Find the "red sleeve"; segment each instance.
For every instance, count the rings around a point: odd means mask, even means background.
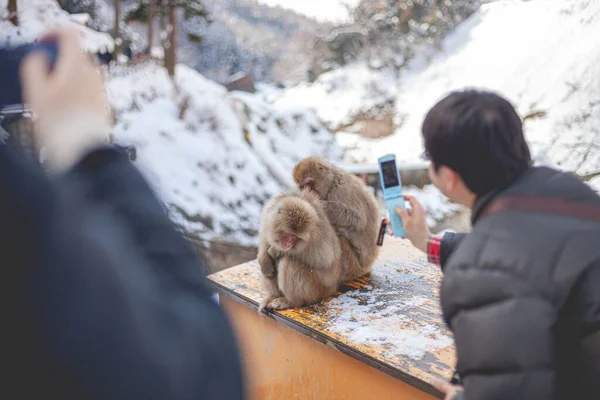
[[[442,237],[435,236],[431,235],[429,239],[427,247],[427,254],[428,262],[441,267],[440,253],[441,247]]]

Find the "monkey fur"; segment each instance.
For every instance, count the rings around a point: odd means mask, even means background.
[[[309,189],[313,191],[324,201],[326,214],[341,240],[343,255],[344,281],[353,280],[370,272],[379,252],[377,244],[377,238],[380,225],[380,217],[379,210],[375,197],[369,193],[365,184],[357,177],[333,165],[320,157],[310,157],[303,160],[295,167],[293,175],[294,180],[300,189]]]
[[[342,260],[340,240],[325,214],[321,200],[308,190],[300,191],[295,190],[275,196],[265,205],[261,218],[260,241],[258,253],[258,260],[261,268],[263,285],[266,292],[266,298],[261,301],[259,311],[293,308],[314,304],[334,294],[337,290],[342,278]]]

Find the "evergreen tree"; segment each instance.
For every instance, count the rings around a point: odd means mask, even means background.
[[[97,18],[98,5],[97,0],[59,0],[58,3],[63,9],[71,14],[75,14],[86,13],[90,15],[93,19]]]
[[[115,47],[114,45],[115,62],[118,63],[121,47],[122,41],[120,33],[120,27],[121,19],[120,15],[121,7],[121,0],[114,0],[115,21],[114,24],[114,33]]]
[[[184,28],[184,32],[190,41],[198,43],[202,43],[202,36],[195,27],[204,22],[208,23],[212,22],[210,14],[204,3],[204,0],[152,0],[154,3],[153,16],[161,17],[170,19],[170,11],[172,8],[181,10],[183,21],[185,21]],[[126,16],[126,20],[136,21],[144,23],[149,23],[150,0],[139,0],[136,6],[129,11]]]
[[[335,28],[330,34],[319,39],[320,46],[327,54],[321,54],[321,64],[331,61],[341,64],[348,60],[359,58],[367,60],[375,65],[392,65],[400,68],[421,47],[438,43],[443,36],[474,12],[480,6],[480,0],[361,0],[352,13],[353,25]]]
[[[155,6],[155,0],[148,0],[148,23],[147,21],[148,27],[148,40],[147,38],[148,46],[148,55],[151,55],[152,50],[154,41],[154,30]]]
[[[212,21],[208,12],[202,0],[157,0],[157,5],[151,4],[154,7],[149,7],[149,0],[139,0],[137,6],[132,8],[126,15],[126,19],[147,23],[152,26],[153,22],[154,10],[160,19],[161,33],[160,35],[163,40],[164,56],[165,66],[168,71],[170,76],[174,76],[174,70],[176,62],[177,38],[177,34],[180,29],[184,31],[189,41],[200,44],[202,43],[202,37],[197,28],[204,22],[210,23]],[[153,33],[153,29],[149,26],[149,47],[151,47],[151,42]],[[178,13],[181,13],[184,23],[180,25],[177,20]],[[152,9],[151,18],[148,12]]]

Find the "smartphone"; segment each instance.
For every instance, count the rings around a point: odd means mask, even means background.
[[[50,60],[51,69],[56,62],[58,55],[58,45],[56,41],[48,40],[37,43],[27,44],[12,48],[6,48],[0,49],[0,87],[0,115],[8,115],[23,114],[28,111],[27,106],[23,104],[22,97],[22,88],[19,71],[21,62],[26,55],[35,51],[41,51],[47,54]]]
[[[405,208],[405,201],[403,196],[401,179],[396,162],[396,156],[392,153],[379,158],[378,161],[381,185],[385,203],[394,236],[403,238],[406,236],[401,218],[396,214],[395,209],[397,207]]]

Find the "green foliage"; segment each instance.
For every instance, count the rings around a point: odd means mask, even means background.
[[[155,13],[157,17],[164,16],[168,14],[170,8],[173,7],[183,10],[183,19],[186,21],[196,18],[198,18],[206,22],[211,22],[212,20],[203,0],[169,0],[163,1],[159,0],[155,0]],[[146,24],[148,20],[148,0],[139,0],[138,3],[126,12],[126,20],[138,21]]]
[[[171,0],[171,2],[174,6],[183,10],[183,16],[184,20],[189,20],[192,18],[199,18],[208,22],[210,22],[210,16],[208,11],[202,0]]]
[[[365,59],[375,65],[393,65],[401,68],[420,48],[436,44],[457,25],[468,17],[479,7],[481,0],[360,0],[352,12],[353,24],[334,28],[329,34],[322,37],[317,43],[318,48],[322,49],[316,64],[326,64],[331,61],[339,65],[354,59]]]
[[[144,23],[148,23],[148,7],[147,3],[141,1],[125,13],[125,21],[135,21]]]
[[[210,23],[212,20],[203,0],[155,0],[155,18],[166,17],[171,7],[174,7],[182,10],[183,19],[185,23],[181,26],[184,33],[190,41],[195,44],[202,44],[203,38],[198,30],[198,26],[203,23]],[[139,0],[139,2],[128,10],[125,14],[126,21],[136,21],[144,23],[148,23],[148,0]]]
[[[204,40],[203,36],[193,32],[188,32],[187,35],[189,41],[195,44],[201,45],[202,44]]]
[[[92,20],[96,19],[99,6],[97,0],[59,0],[58,3],[63,9],[71,14],[87,13],[91,16]]]

